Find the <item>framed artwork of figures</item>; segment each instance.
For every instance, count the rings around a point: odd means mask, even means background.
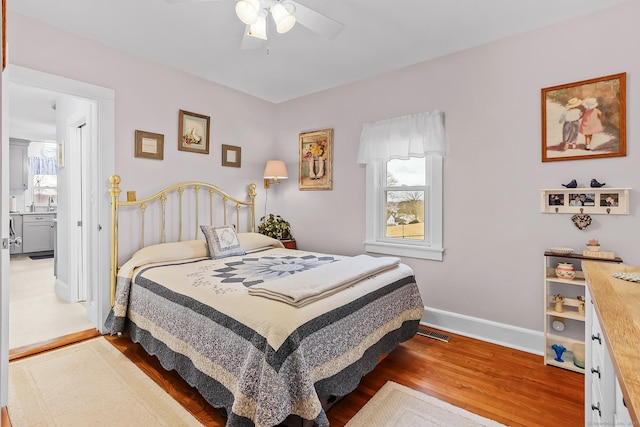
[[[541,97],[542,117],[542,162],[626,156],[626,73],[621,73],[542,89]]]

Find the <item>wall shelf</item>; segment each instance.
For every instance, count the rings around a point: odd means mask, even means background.
[[[600,214],[629,214],[629,198],[630,188],[610,188],[606,187],[594,188],[589,187],[581,188],[541,189],[541,213]]]

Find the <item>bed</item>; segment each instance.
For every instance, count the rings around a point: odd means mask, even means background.
[[[412,270],[396,258],[361,255],[353,257],[286,249],[279,241],[254,232],[255,214],[255,185],[250,185],[248,200],[238,200],[210,183],[179,183],[144,199],[120,201],[119,177],[111,178],[112,216],[112,307],[106,325],[112,334],[126,332],[149,353],[157,357],[166,370],[175,370],[213,406],[226,414],[228,426],[275,426],[295,418],[312,425],[329,426],[325,411],[330,402],[355,390],[362,376],[374,368],[380,357],[415,335],[423,310],[423,305]],[[120,211],[132,207],[142,230],[139,235],[140,247],[119,267],[118,231],[122,220]],[[160,240],[147,245],[149,224],[148,209],[154,200],[159,202],[161,213],[156,216]],[[170,211],[179,214],[178,238],[168,239],[167,215]],[[195,189],[198,208],[187,209],[182,206],[187,188]],[[214,224],[215,197],[221,198],[220,223]],[[179,208],[168,208],[167,200],[172,193],[178,194]],[[185,211],[195,214],[195,219],[185,222]],[[184,228],[195,232],[183,239]],[[208,214],[200,214],[204,204],[210,209]],[[240,211],[247,208],[246,220],[241,219]],[[232,220],[228,219],[227,203],[231,206]],[[208,203],[199,202],[203,193]],[[239,231],[242,223],[246,224],[245,231]]]

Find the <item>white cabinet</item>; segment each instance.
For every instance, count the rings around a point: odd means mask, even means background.
[[[614,383],[616,388],[615,393],[614,418],[614,425],[627,426],[633,426],[634,424],[627,407],[617,376]]]
[[[585,397],[585,425],[633,425],[629,412],[626,407],[613,365],[600,322],[595,310],[591,296],[587,286],[586,332],[588,336],[586,343]]]
[[[50,251],[54,251],[55,237],[55,214],[37,214],[35,215],[23,215],[23,253]]]
[[[15,191],[27,191],[29,186],[28,179],[28,149],[30,141],[12,138],[10,138],[10,190]]]
[[[586,344],[585,400],[585,415],[586,425],[605,425],[607,420],[613,420],[614,406],[615,374],[609,352],[605,343],[604,336],[599,320],[595,314],[595,309],[587,287],[587,318],[585,330],[588,337]]]
[[[548,251],[544,253],[544,364],[551,365],[582,373],[585,373],[585,340],[586,284],[584,274],[581,268],[581,260],[594,260],[602,262],[623,262],[620,258],[604,260],[571,253],[572,254],[559,255]],[[571,264],[575,272],[575,278],[557,277],[556,270],[559,263]],[[559,294],[563,297],[560,303]]]

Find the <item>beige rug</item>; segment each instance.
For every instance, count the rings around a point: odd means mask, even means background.
[[[8,410],[13,427],[35,426],[202,426],[196,419],[125,356],[102,337],[94,339],[57,350],[9,363],[9,389]]]
[[[408,426],[415,427],[463,427],[488,426],[495,427],[503,425],[447,403],[399,384],[390,381],[385,384],[361,410],[347,423],[346,427],[404,427]]]

